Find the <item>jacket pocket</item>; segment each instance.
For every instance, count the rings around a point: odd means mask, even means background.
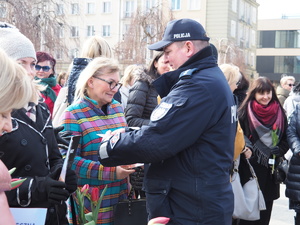
[[[159,216],[160,215],[171,215],[171,212],[169,202],[169,197],[168,197],[171,187],[171,181],[169,180],[162,180],[158,179],[146,178],[145,181],[145,190],[147,197],[147,208],[149,212],[150,216],[150,218]]]

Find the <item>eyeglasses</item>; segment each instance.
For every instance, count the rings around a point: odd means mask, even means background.
[[[35,69],[38,71],[40,71],[42,68],[43,72],[48,72],[51,68],[49,66],[45,66],[35,65]]]
[[[112,90],[117,87],[119,90],[121,88],[122,84],[121,83],[117,83],[114,81],[108,81],[99,77],[93,76],[95,78],[99,80],[101,80],[109,84],[111,90]]]
[[[291,87],[296,86],[293,84],[286,84]]]

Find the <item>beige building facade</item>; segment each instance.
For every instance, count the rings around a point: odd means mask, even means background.
[[[92,0],[72,0],[62,1],[58,0],[57,10],[62,7],[69,26],[65,26],[62,37],[66,39],[69,47],[69,53],[68,57],[58,53],[57,56],[62,62],[70,60],[74,57],[80,56],[80,49],[85,39],[92,35],[102,35],[114,49],[117,43],[123,40],[124,35],[130,26],[131,20],[137,10],[146,11],[155,6],[163,15],[171,12],[174,19],[185,18],[195,19],[203,25],[211,38],[211,42],[219,49],[219,63],[231,62],[236,63],[236,59],[243,55],[244,59],[245,69],[252,77],[255,73],[256,61],[256,44],[257,16],[258,4],[253,0],[104,0],[100,1]],[[151,57],[150,53],[144,57]]]

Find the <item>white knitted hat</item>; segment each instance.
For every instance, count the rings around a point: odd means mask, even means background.
[[[28,57],[36,59],[36,53],[32,42],[25,36],[16,28],[14,26],[7,23],[0,22],[0,48],[2,48],[9,56],[15,60]]]

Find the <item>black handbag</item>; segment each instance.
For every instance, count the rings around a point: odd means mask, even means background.
[[[135,189],[131,189],[131,191],[128,197],[128,199],[123,200],[117,203],[114,207],[114,225],[147,225],[148,221],[148,216],[146,208],[146,199],[134,199],[132,198],[134,190]]]
[[[275,168],[273,176],[274,180],[274,181],[276,184],[285,183],[289,166],[289,161],[285,159],[282,157],[280,157],[277,166]]]

